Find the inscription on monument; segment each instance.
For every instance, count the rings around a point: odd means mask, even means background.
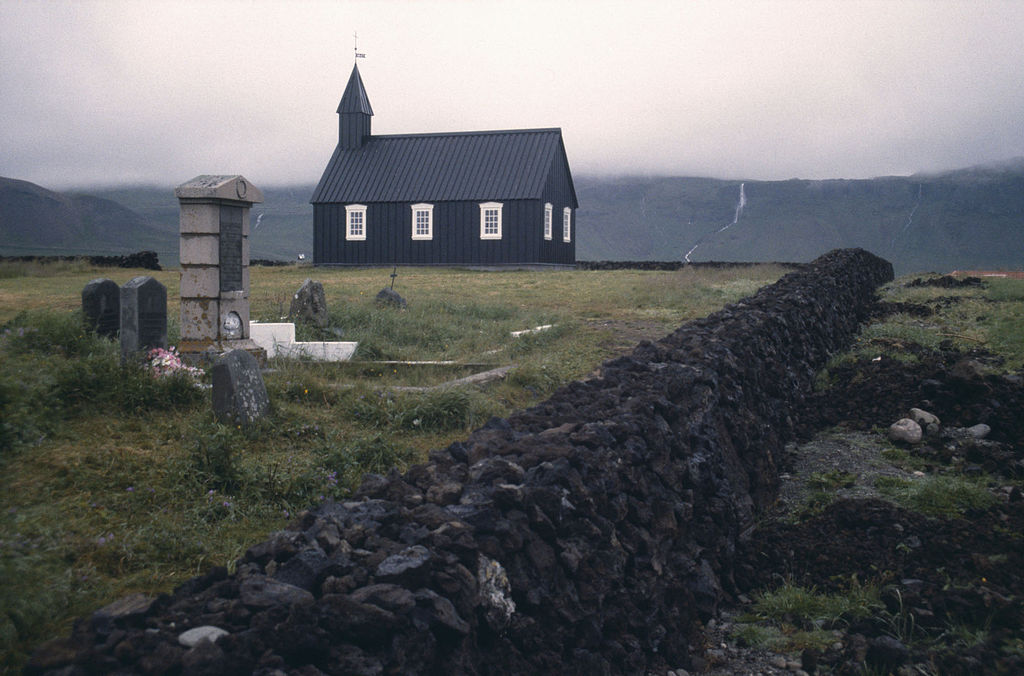
[[[163,341],[163,337],[166,332],[166,314],[164,310],[144,311],[140,310],[139,317],[139,325],[140,343],[147,345],[157,345]]]
[[[239,207],[221,205],[220,210],[220,228],[219,247],[220,275],[220,292],[243,290],[242,258],[243,209]]]

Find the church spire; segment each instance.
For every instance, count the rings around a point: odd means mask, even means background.
[[[339,115],[339,145],[344,149],[357,149],[370,134],[371,126],[370,122],[373,112],[360,75],[357,65],[354,65],[347,85],[340,102],[337,111]]]

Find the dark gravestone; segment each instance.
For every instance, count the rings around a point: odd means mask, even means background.
[[[116,283],[109,279],[99,278],[89,282],[82,290],[82,308],[87,329],[107,338],[116,338],[119,332],[120,318],[120,290]]]
[[[120,288],[120,339],[122,359],[141,351],[167,347],[167,296],[166,287],[151,276],[141,276],[134,278]]]
[[[232,350],[220,358],[212,367],[212,395],[214,414],[223,423],[249,425],[265,414],[269,409],[269,398],[256,358],[251,354],[243,350]]]
[[[376,296],[375,301],[378,305],[385,306],[389,306],[404,309],[408,306],[405,299],[391,288],[385,287],[380,290]]]
[[[293,297],[289,312],[289,319],[294,322],[308,323],[321,328],[326,327],[329,319],[325,293],[322,283],[307,278],[298,291]]]

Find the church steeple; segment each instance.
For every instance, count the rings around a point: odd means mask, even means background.
[[[344,149],[358,149],[371,132],[371,119],[373,112],[356,64],[353,69],[337,110],[339,117],[339,146]]]

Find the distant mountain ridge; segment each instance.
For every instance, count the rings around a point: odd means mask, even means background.
[[[808,261],[833,248],[861,247],[892,261],[898,274],[928,270],[1024,268],[1024,157],[1003,162],[941,173],[867,179],[759,181],[684,177],[575,177],[580,206],[576,216],[578,260],[746,261]],[[27,247],[85,253],[129,252],[149,248],[159,251],[165,265],[177,264],[178,204],[171,186],[123,186],[60,194],[23,181],[0,179],[0,254],[23,253]],[[308,202],[315,186],[261,187],[266,202],[252,206],[251,257],[290,260],[312,253],[312,208]]]
[[[116,202],[89,194],[56,193],[29,182],[0,177],[0,252],[8,255],[53,253],[112,254],[148,249],[169,251],[171,243],[177,250],[177,239],[169,237],[166,228],[145,218]]]
[[[179,254],[179,203],[174,194],[174,186],[133,185],[82,189],[59,193],[25,181],[0,177],[0,255],[126,254],[144,249],[157,251],[162,265],[176,266]],[[295,260],[299,254],[312,255],[312,209],[308,202],[314,187],[310,186],[262,188],[266,202],[254,205],[251,214],[250,250],[252,258]]]
[[[938,174],[853,180],[730,181],[700,178],[632,178],[577,180],[580,231],[578,259],[674,259],[746,261],[807,261],[833,248],[862,247],[892,261],[898,273],[961,268],[1024,268],[1024,159]]]

